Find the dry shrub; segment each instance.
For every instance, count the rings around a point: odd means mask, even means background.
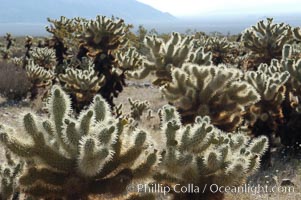
[[[26,73],[24,69],[6,61],[0,61],[0,94],[7,98],[7,100],[19,101],[25,98],[26,98],[28,92],[30,87],[30,82],[28,81]]]

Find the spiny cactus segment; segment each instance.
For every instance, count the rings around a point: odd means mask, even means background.
[[[0,193],[1,199],[5,200],[6,199],[12,199],[14,195],[18,195],[20,191],[19,190],[18,181],[20,173],[22,172],[24,163],[13,156],[12,156],[10,152],[6,151],[5,154],[6,159],[4,163],[3,161],[0,166],[1,187]]]

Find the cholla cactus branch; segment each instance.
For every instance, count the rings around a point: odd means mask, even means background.
[[[173,81],[169,84],[162,87],[161,91],[168,101],[178,107],[182,116],[184,121],[190,122],[198,115],[203,116],[208,115],[212,118],[212,123],[225,130],[234,130],[240,123],[244,114],[245,106],[253,104],[259,100],[260,96],[251,85],[244,81],[239,81],[242,75],[242,71],[232,68],[228,68],[224,66],[217,67],[213,66],[201,66],[193,64],[184,64],[181,69],[176,69],[172,71]]]
[[[1,194],[1,199],[11,199],[14,194],[19,192],[18,183],[19,176],[23,168],[24,163],[20,161],[13,157],[12,156],[7,150],[5,153],[6,158],[6,162],[2,163],[0,166],[1,185],[0,196]]]

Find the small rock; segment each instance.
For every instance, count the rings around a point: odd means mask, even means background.
[[[294,186],[295,184],[289,179],[282,179],[281,186]]]

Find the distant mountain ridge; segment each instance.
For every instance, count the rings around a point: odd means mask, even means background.
[[[78,17],[93,18],[97,15],[116,16],[124,19],[128,23],[144,23],[160,21],[163,22],[174,21],[177,19],[168,13],[165,13],[155,9],[150,6],[134,0],[0,0],[0,23],[46,23],[46,17],[57,18],[61,16],[72,17]]]

